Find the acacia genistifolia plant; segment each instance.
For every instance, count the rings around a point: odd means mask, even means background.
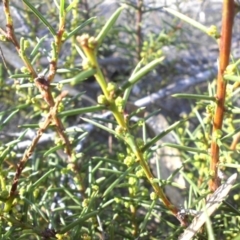
[[[129,113],[125,111],[133,87],[140,82],[143,77],[164,61],[161,51],[156,50],[164,45],[158,37],[158,45],[143,43],[141,28],[143,1],[138,1],[137,10],[139,24],[136,29],[137,42],[136,55],[139,62],[125,81],[118,83],[107,80],[100,66],[98,55],[103,52],[104,41],[111,39],[111,32],[126,6],[122,6],[103,24],[89,14],[87,1],[70,1],[62,0],[49,3],[50,10],[44,5],[24,0],[17,7],[24,15],[26,22],[31,30],[28,34],[17,34],[10,1],[3,0],[3,10],[6,20],[6,27],[0,29],[1,39],[6,45],[16,51],[21,60],[22,68],[11,68],[1,52],[4,69],[0,80],[3,102],[3,109],[0,113],[0,128],[4,135],[0,139],[0,199],[2,207],[0,211],[0,239],[167,239],[177,239],[183,231],[182,239],[187,239],[184,230],[192,221],[192,213],[197,210],[208,211],[209,202],[205,205],[207,197],[212,194],[222,206],[217,213],[201,214],[201,220],[207,227],[200,230],[193,225],[191,234],[201,239],[219,237],[231,239],[239,233],[240,205],[237,201],[239,187],[235,186],[235,198],[228,202],[223,200],[231,189],[235,179],[231,178],[226,184],[221,186],[220,173],[229,174],[231,168],[238,169],[238,132],[236,116],[239,110],[235,105],[239,85],[237,73],[238,61],[229,62],[233,21],[236,8],[233,1],[223,1],[222,30],[219,34],[215,26],[208,28],[174,10],[166,8],[166,11],[187,22],[214,38],[219,46],[220,54],[217,80],[209,84],[208,94],[178,94],[174,97],[182,97],[195,100],[192,110],[187,117],[175,122],[158,135],[151,139],[147,138],[146,121],[148,117],[144,117],[135,122],[131,121],[142,109]],[[183,162],[184,169],[178,169],[166,180],[156,177],[152,172],[149,160],[156,147],[156,143],[171,131],[175,134],[178,144],[163,143],[161,147],[167,146],[179,149]],[[68,85],[79,85],[90,76],[94,77],[102,93],[87,107],[79,106],[84,93],[80,92],[76,95],[71,95],[63,88]],[[164,185],[176,185],[171,178],[177,173],[181,173],[189,183],[189,189],[183,209],[173,204],[164,192]],[[102,131],[96,139],[88,141],[88,132],[85,125]],[[102,139],[103,132],[114,137],[111,148]],[[45,35],[39,38],[33,34],[37,27],[44,30]],[[196,118],[200,122],[191,129],[191,120]],[[82,59],[80,68],[75,65],[79,55]],[[48,58],[47,64],[42,60],[43,55]],[[64,57],[65,47],[70,51]],[[224,188],[228,190],[221,197]],[[35,21],[36,25],[31,24],[31,19]],[[136,131],[143,133],[141,138]]]

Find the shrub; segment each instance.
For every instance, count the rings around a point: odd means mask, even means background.
[[[238,81],[238,59],[229,63],[235,1],[223,1],[222,31],[220,35],[215,26],[209,28],[170,8],[163,9],[214,38],[220,47],[218,70],[218,78],[209,84],[207,93],[194,94],[180,93],[173,96],[192,100],[192,110],[178,121],[176,120],[162,132],[152,137],[147,130],[148,121],[155,113],[145,116],[142,108],[130,105],[132,111],[125,111],[129,105],[132,89],[138,85],[141,79],[159,65],[164,63],[162,48],[167,45],[176,45],[177,28],[165,29],[159,34],[149,33],[145,36],[142,29],[143,1],[118,8],[104,24],[101,19],[92,17],[87,1],[59,1],[39,3],[23,0],[24,5],[20,4],[16,6],[27,30],[19,31],[12,19],[13,11],[8,0],[3,0],[3,6],[7,26],[1,30],[1,40],[5,41],[6,48],[15,49],[20,59],[11,59],[2,52],[1,107],[1,118],[0,125],[2,132],[0,153],[1,167],[0,181],[1,185],[0,199],[2,204],[1,217],[1,239],[103,239],[176,239],[184,231],[181,239],[187,239],[187,234],[194,235],[200,239],[217,237],[227,239],[231,239],[239,233],[239,221],[238,184],[234,188],[234,195],[228,202],[224,199],[236,181],[236,175],[232,175],[225,184],[221,185],[222,175],[232,174],[231,168],[239,169],[238,158],[238,109],[237,105]],[[161,178],[159,168],[156,175],[150,160],[156,151],[167,147],[177,149],[182,161],[182,166],[178,168],[166,179]],[[130,67],[120,71],[117,81],[112,74],[107,76],[99,63],[102,57],[111,56],[122,50],[128,57]],[[173,177],[180,174],[189,183],[184,209],[172,203],[164,190],[166,186],[178,186]],[[114,27],[122,11],[132,11],[138,14],[136,33],[129,34],[131,28],[120,26]],[[95,90],[87,95],[81,91],[85,81],[93,76],[101,93],[97,96]],[[165,136],[172,131],[177,143],[163,142]],[[193,219],[192,215],[197,213],[191,209],[209,211],[208,215],[203,213]],[[126,39],[122,40],[121,35],[137,40],[137,47]],[[192,221],[194,232],[188,233],[189,228],[183,231]],[[205,223],[206,227],[199,231],[200,225]],[[207,200],[209,194],[214,195]],[[221,203],[219,210],[214,212]],[[129,46],[129,50],[123,49]]]

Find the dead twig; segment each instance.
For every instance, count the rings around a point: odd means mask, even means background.
[[[18,193],[16,193],[19,180],[20,177],[26,163],[31,156],[39,140],[44,132],[52,121],[52,116],[56,114],[56,111],[60,103],[65,96],[65,94],[61,94],[57,97],[56,102],[56,104],[55,105],[48,114],[44,122],[40,124],[40,127],[35,138],[33,140],[30,146],[25,151],[22,158],[18,164],[17,167],[13,182],[10,192],[10,196],[9,196],[12,201],[17,194]]]

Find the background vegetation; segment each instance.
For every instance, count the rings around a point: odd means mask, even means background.
[[[230,52],[232,37],[233,19],[238,17],[236,4],[231,0],[223,1],[221,31],[218,22],[213,26],[206,26],[180,13],[181,4],[177,3],[169,8],[157,3],[122,1],[125,5],[111,11],[110,5],[79,0],[41,1],[24,0],[17,2],[4,0],[2,4],[1,44],[0,147],[0,199],[1,203],[0,218],[1,223],[0,232],[1,239],[179,239],[187,239],[185,230],[199,211],[203,212],[210,192],[221,207],[216,206],[209,217],[202,213],[203,227],[194,229],[194,239],[240,239],[239,185],[232,174],[239,171],[239,109],[238,105],[239,83],[238,57]],[[194,56],[198,56],[199,44],[189,38],[193,31],[198,33],[219,51],[217,66],[210,56],[201,62],[200,68],[189,68],[185,61],[201,61],[196,57],[191,59],[183,54],[191,46]],[[147,101],[144,97],[156,92],[154,101]],[[154,19],[162,23],[161,30],[153,26]],[[188,76],[187,80],[175,81],[180,74]],[[165,171],[171,171],[167,178],[162,176]],[[108,14],[103,14],[104,5],[108,10]],[[232,180],[221,186],[232,175]],[[231,189],[230,196],[224,200]],[[233,37],[233,53],[235,46]]]

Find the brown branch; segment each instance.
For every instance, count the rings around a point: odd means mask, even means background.
[[[63,141],[65,145],[67,157],[68,157],[68,164],[70,164],[71,168],[72,171],[76,174],[78,181],[81,186],[80,190],[83,196],[85,196],[84,195],[85,190],[83,186],[83,181],[81,176],[79,167],[74,163],[74,160],[72,152],[71,144],[69,140],[67,135],[65,134],[65,130],[60,118],[59,119],[57,115],[58,109],[58,102],[54,103],[54,100],[51,93],[49,82],[43,77],[39,77],[35,79],[35,83],[39,90],[43,98],[48,104],[50,107],[51,118],[54,124],[55,124],[56,130],[60,137]],[[67,95],[67,91],[63,91],[59,97],[62,99],[63,98]],[[58,97],[56,101],[59,101]]]
[[[62,39],[65,29],[65,25],[64,27],[65,21],[64,16],[63,19],[60,20],[59,26],[59,30],[55,38],[55,42],[53,44],[55,45],[55,49],[53,49],[53,51],[57,51],[52,55],[56,55],[54,56],[53,56],[49,66],[49,73],[47,78],[48,82],[52,82],[55,76],[57,69],[57,67],[58,57],[61,50],[62,44]]]
[[[61,121],[57,116],[58,109],[56,108],[59,107],[55,105],[52,109],[51,111],[52,113],[52,119],[56,126],[56,130],[63,141],[64,141],[66,149],[66,152],[68,156],[68,161],[71,162],[72,162],[72,153],[71,144],[67,136],[64,131],[65,131],[64,127]],[[65,91],[61,93],[61,97],[65,97],[67,95],[67,91]]]
[[[33,140],[31,144],[28,149],[26,149],[22,158],[18,164],[17,167],[13,182],[10,192],[10,198],[14,198],[15,195],[16,197],[16,193],[19,180],[20,177],[23,169],[27,161],[31,156],[39,140],[44,132],[52,121],[52,116],[55,115],[58,107],[63,98],[65,97],[66,93],[62,94],[61,94],[57,97],[55,106],[54,106],[48,114],[45,120],[41,125],[38,131],[37,130],[37,135]]]
[[[221,130],[224,116],[224,107],[226,92],[226,82],[223,78],[224,72],[229,63],[229,59],[231,46],[232,31],[234,16],[234,0],[224,0],[223,4],[222,17],[222,29],[220,43],[220,51],[218,71],[217,86],[217,104],[214,117],[213,124],[213,128],[211,148],[211,157],[210,170],[211,178],[209,182],[209,187],[211,191],[215,191],[220,185],[220,180],[218,176],[217,169],[219,161],[219,147],[217,143],[216,137],[217,131]]]
[[[8,41],[12,42],[16,49],[19,55],[23,61],[25,65],[28,69],[29,73],[31,74],[33,78],[36,78],[37,76],[36,72],[29,61],[28,60],[25,56],[23,52],[22,53],[23,49],[20,49],[20,46],[18,41],[15,35],[12,18],[11,15],[9,5],[9,0],[3,0],[4,6],[4,11],[6,18],[6,30],[0,29],[1,34],[5,36]]]
[[[49,113],[46,119],[39,130],[37,131],[37,135],[33,140],[31,144],[28,149],[26,149],[22,158],[18,164],[17,167],[13,182],[10,192],[10,196],[11,198],[16,196],[16,193],[19,180],[20,177],[25,164],[32,154],[39,140],[43,133],[51,122],[51,113]]]
[[[19,51],[20,47],[15,35],[13,28],[13,22],[10,12],[9,4],[9,0],[3,0],[4,10],[5,15],[6,19],[6,31],[5,33],[7,34],[4,34],[6,38],[12,42]]]
[[[13,43],[19,55],[23,61],[29,72],[34,80],[35,85],[39,90],[41,94],[43,99],[46,101],[50,108],[48,115],[45,121],[42,126],[37,132],[37,136],[33,140],[31,144],[24,154],[23,157],[18,164],[16,172],[10,192],[10,206],[16,194],[18,182],[22,171],[27,161],[30,157],[38,142],[41,136],[44,131],[52,121],[56,126],[56,130],[61,138],[64,142],[66,146],[66,152],[68,156],[68,162],[72,164],[73,163],[72,154],[71,145],[69,140],[66,134],[65,134],[63,125],[61,121],[57,116],[57,112],[58,106],[62,99],[66,96],[66,92],[61,93],[56,100],[56,103],[55,103],[51,92],[50,83],[53,79],[56,73],[58,56],[61,49],[62,43],[62,38],[64,31],[64,17],[60,20],[59,27],[59,31],[55,39],[56,49],[55,53],[56,57],[50,65],[50,72],[47,81],[45,77],[36,76],[37,74],[29,60],[22,51],[25,50],[21,49],[17,39],[15,36],[12,19],[10,12],[9,5],[9,0],[3,0],[4,6],[4,10],[6,17],[7,26],[6,27],[6,31],[0,29],[0,31],[6,38],[8,40]],[[79,171],[74,163],[72,166],[72,168],[77,175],[80,176]],[[82,184],[82,179],[79,177],[79,183]]]
[[[71,160],[72,162],[71,157],[72,153],[71,149],[71,145],[67,136],[64,131],[64,127],[61,121],[57,116],[57,109],[58,105],[55,104],[52,96],[49,82],[46,80],[44,76],[43,76],[35,79],[35,83],[39,90],[42,96],[42,97],[47,103],[50,107],[50,110],[52,118],[53,121],[56,126],[56,130],[61,138],[63,140],[66,145],[66,151],[70,162]],[[62,95],[58,96],[62,98],[65,97],[67,94],[67,92],[65,91],[60,94]],[[58,97],[57,100],[58,101],[59,101]]]

